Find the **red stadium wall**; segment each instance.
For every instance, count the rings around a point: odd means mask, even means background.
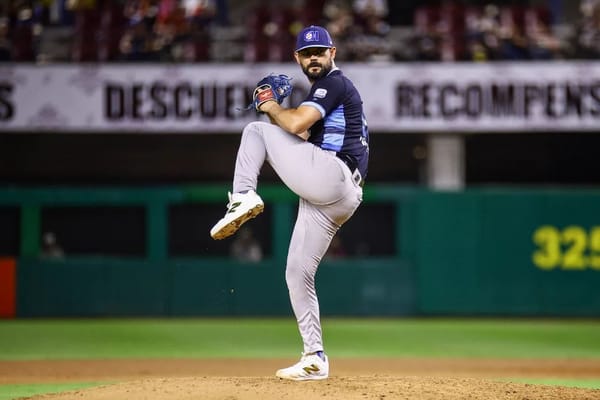
[[[16,313],[16,263],[15,259],[9,258],[0,258],[0,318],[13,318]]]

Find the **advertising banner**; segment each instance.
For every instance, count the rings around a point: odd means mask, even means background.
[[[308,94],[309,82],[296,64],[117,64],[89,65],[85,64],[43,65],[6,64],[0,67],[0,131],[26,131],[91,133],[96,132],[180,132],[184,133],[239,132],[248,122],[264,117],[245,109],[250,103],[255,83],[268,73],[284,73],[293,77],[294,91],[283,105],[296,107]],[[371,132],[410,133],[419,132],[466,133],[544,131],[597,131],[600,120],[600,63],[586,62],[545,62],[507,63],[429,63],[339,64],[340,68],[357,86],[363,98],[367,120]]]

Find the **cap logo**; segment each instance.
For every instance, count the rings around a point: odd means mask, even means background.
[[[296,42],[296,46],[295,50],[298,51],[310,47],[333,47],[333,43],[331,38],[329,34],[325,28],[318,26],[311,25],[310,27],[304,29],[298,34]]]
[[[307,31],[304,36],[305,41],[310,42],[318,42],[319,40],[319,32],[315,30],[316,31]]]

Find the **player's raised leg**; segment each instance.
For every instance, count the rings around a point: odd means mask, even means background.
[[[233,183],[233,193],[228,193],[229,201],[227,206],[227,210],[224,217],[214,225],[210,232],[213,239],[223,239],[232,235],[246,222],[260,214],[264,209],[264,203],[256,191],[258,176],[266,158],[266,151],[264,142],[254,133],[255,129],[252,123],[246,126],[242,133],[241,140],[236,159],[235,169]]]
[[[258,181],[258,177],[265,161],[269,158],[268,149],[284,158],[284,163],[294,164],[299,175],[304,172],[296,166],[304,164],[297,160],[296,154],[298,150],[291,150],[294,144],[302,143],[310,149],[314,147],[295,136],[283,131],[277,126],[263,122],[251,122],[244,128],[237,154],[233,182],[233,191],[229,195],[229,201],[225,215],[211,230],[211,236],[215,239],[223,239],[235,233],[245,222],[261,213],[264,209],[264,203],[256,192]]]

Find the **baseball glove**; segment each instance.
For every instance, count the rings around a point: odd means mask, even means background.
[[[247,107],[249,108],[254,107],[260,113],[259,106],[268,101],[275,101],[279,104],[292,93],[293,88],[290,83],[291,79],[287,75],[281,74],[270,74],[258,82],[253,93],[253,102]]]

